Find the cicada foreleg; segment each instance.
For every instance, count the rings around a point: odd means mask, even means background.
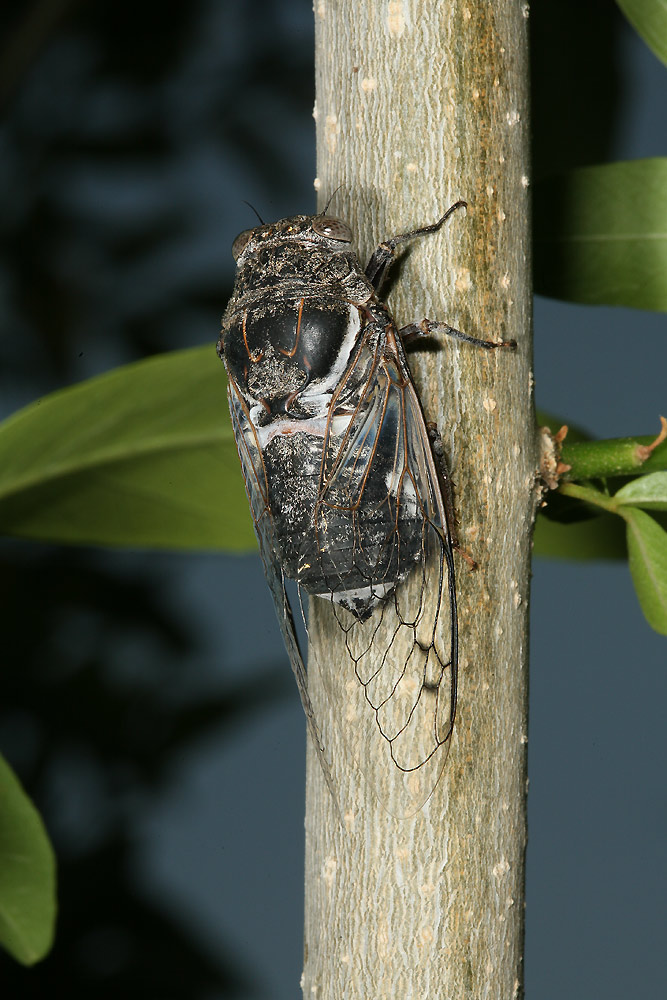
[[[467,202],[459,200],[449,208],[445,214],[435,223],[415,229],[403,234],[398,235],[381,243],[372,254],[365,271],[365,275],[377,291],[382,281],[386,269],[393,259],[397,247],[401,244],[419,236],[437,232],[458,208],[467,207]]]
[[[477,338],[451,327],[445,323],[424,319],[420,324],[415,323],[409,324],[399,330],[398,333],[404,346],[421,337],[427,337],[437,333],[442,333],[481,348],[489,350],[500,348],[516,349],[516,340],[498,341],[491,341]]]

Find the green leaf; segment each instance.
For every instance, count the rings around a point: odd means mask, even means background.
[[[131,546],[249,550],[256,545],[226,400],[224,370],[211,346],[162,355],[124,367],[38,400],[0,425],[0,531],[6,534],[56,541]]]
[[[625,485],[615,493],[614,498],[624,504],[628,504],[647,509],[667,511],[667,472],[658,472],[636,478]]]
[[[30,965],[42,959],[50,949],[53,940],[56,911],[55,885],[56,881],[55,857],[41,818],[5,760],[0,755],[0,942],[21,964]]]
[[[663,0],[617,0],[618,5],[624,13],[627,18],[654,53],[663,63],[667,64],[667,3]]]
[[[579,560],[606,559],[624,559],[626,555],[625,534],[622,519],[611,514],[604,513],[599,516],[567,524],[549,519],[543,515],[538,516],[534,536],[534,554],[540,556]]]
[[[667,635],[667,534],[651,516],[635,507],[629,507],[622,512],[627,524],[627,536],[630,570],[643,613],[651,626],[660,633]]]
[[[653,158],[581,168],[536,184],[534,204],[535,258],[535,289],[540,294],[582,303],[618,305],[667,311],[667,158]]]

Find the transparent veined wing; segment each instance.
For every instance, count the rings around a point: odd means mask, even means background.
[[[379,773],[383,799],[387,798],[386,767],[394,769],[394,788],[385,804],[390,811],[403,816],[417,811],[432,792],[444,766],[455,715],[457,676],[457,617],[451,540],[441,483],[423,414],[398,337],[391,326],[379,336],[371,327],[332,401],[323,449],[320,491],[315,517],[318,551],[330,592],[323,594],[342,633],[342,655],[326,649],[317,660],[327,690],[336,704],[345,706],[347,739],[356,743],[355,754],[365,772]],[[353,696],[346,678],[350,665],[374,718],[375,737],[347,725],[353,716],[358,726],[361,714],[349,706]],[[346,384],[357,381],[360,370],[366,379],[351,412]],[[311,614],[311,634],[319,633],[321,615]]]
[[[274,603],[281,632],[290,661],[306,718],[309,732],[318,755],[327,784],[335,800],[337,799],[329,765],[308,689],[307,672],[296,633],[293,612],[286,590],[284,573],[278,555],[279,550],[270,503],[270,490],[256,426],[251,419],[248,408],[231,377],[228,383],[228,397],[234,433],[265,574]]]

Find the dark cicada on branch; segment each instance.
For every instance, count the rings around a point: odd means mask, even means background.
[[[301,591],[329,603],[344,636],[345,661],[331,667],[356,675],[388,750],[387,765],[402,775],[423,774],[423,780],[412,783],[411,805],[397,807],[404,812],[422,804],[441,772],[455,719],[458,651],[452,503],[447,472],[440,452],[437,459],[406,360],[403,341],[440,331],[489,349],[512,344],[482,341],[430,320],[398,329],[377,291],[398,244],[439,229],[461,202],[457,202],[438,222],[380,243],[364,271],[351,247],[352,233],[345,223],[327,215],[297,216],[241,232],[232,245],[238,269],[233,295],[224,314],[218,351],[226,366],[232,422],[264,566],[312,736],[332,792],[331,770],[308,692],[307,676],[284,581],[293,580]]]

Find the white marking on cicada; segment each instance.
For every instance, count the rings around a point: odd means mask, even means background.
[[[348,322],[338,355],[325,378],[313,380],[298,396],[300,403],[312,414],[312,418],[293,419],[288,416],[276,418],[266,425],[262,426],[264,404],[260,401],[254,402],[250,407],[250,418],[256,429],[259,445],[264,449],[276,435],[287,435],[300,433],[324,437],[326,429],[329,408],[332,397],[348,367],[351,355],[361,331],[361,320],[357,307],[351,304],[348,308]],[[344,433],[349,421],[348,417],[339,417],[331,421],[331,436]]]
[[[348,311],[349,317],[346,331],[337,357],[326,378],[321,380],[317,380],[303,392],[301,398],[305,400],[315,396],[333,392],[338,386],[348,367],[351,355],[361,330],[361,318],[357,307],[349,304]]]
[[[395,583],[375,583],[368,587],[346,590],[348,591],[338,591],[332,594],[329,590],[315,595],[333,601],[344,607],[355,606],[357,602],[365,602],[369,596],[374,595],[380,601],[394,589]]]
[[[294,420],[287,417],[275,419],[271,423],[260,427],[257,418],[262,415],[263,407],[261,403],[256,403],[250,410],[250,416],[255,428],[258,444],[261,450],[265,450],[274,438],[281,435],[286,436],[299,433],[324,438],[326,432],[327,420],[326,416],[309,419]]]
[[[385,485],[389,496],[399,499],[401,508],[405,507],[405,511],[409,517],[418,517],[418,501],[417,494],[413,480],[409,475],[403,475],[401,479],[401,471],[396,468],[387,472],[385,479]]]

